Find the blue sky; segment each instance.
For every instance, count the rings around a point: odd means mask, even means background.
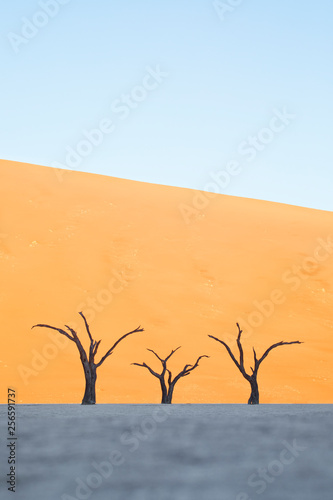
[[[219,1],[171,0],[164,2],[149,0],[110,1],[106,0],[17,0],[0,6],[1,56],[0,99],[1,107],[0,158],[72,169],[149,182],[206,190],[214,190],[226,194],[269,200],[333,211],[332,182],[332,104],[333,3],[329,0],[318,3],[298,0],[233,0]]]

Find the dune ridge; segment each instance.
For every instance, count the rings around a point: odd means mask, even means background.
[[[16,388],[19,403],[81,403],[84,386],[83,374],[76,347],[58,334],[31,327],[37,323],[45,323],[62,328],[66,324],[76,327],[86,346],[88,340],[78,313],[81,309],[87,316],[94,338],[101,339],[100,354],[104,354],[117,338],[141,324],[146,331],[124,340],[100,369],[97,382],[97,403],[157,403],[161,400],[158,382],[146,371],[130,364],[143,361],[159,369],[158,361],[145,348],[150,348],[164,356],[180,345],[169,366],[174,373],[204,354],[211,356],[175,387],[174,403],[246,403],[249,396],[249,387],[223,348],[207,336],[211,334],[227,341],[236,353],[237,320],[244,331],[244,349],[247,368],[252,362],[252,345],[260,356],[268,346],[279,341],[301,340],[305,344],[276,348],[263,363],[258,375],[261,403],[332,403],[332,374],[333,292],[332,288],[333,246],[333,213],[281,204],[221,195],[214,196],[202,210],[197,209],[190,221],[183,219],[182,206],[192,206],[196,191],[71,171],[61,171],[47,167],[1,160],[0,273],[1,277],[0,306],[2,348],[0,356],[0,373],[5,386]]]

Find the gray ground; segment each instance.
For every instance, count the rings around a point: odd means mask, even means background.
[[[0,449],[1,471],[0,498],[23,500],[87,499],[144,500],[250,500],[258,499],[273,500],[333,500],[333,405],[100,405],[92,406],[70,405],[17,405],[17,482],[15,494],[8,491],[5,476],[8,472],[7,455],[7,407],[0,404]]]

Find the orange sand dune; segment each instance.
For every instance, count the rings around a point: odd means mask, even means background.
[[[1,186],[0,254],[1,378],[2,382],[1,403],[5,402],[8,386],[16,388],[18,403],[64,403],[81,402],[84,384],[83,373],[75,345],[63,337],[41,328],[31,329],[35,323],[46,323],[59,327],[69,324],[78,328],[86,344],[87,339],[78,311],[86,312],[94,338],[101,339],[100,355],[119,337],[141,324],[146,331],[125,339],[98,372],[97,403],[156,403],[160,401],[158,381],[143,368],[131,366],[132,362],[146,362],[158,370],[158,361],[146,348],[154,349],[163,357],[175,347],[183,346],[170,361],[171,371],[179,370],[202,354],[209,355],[191,375],[181,380],[175,388],[174,403],[245,403],[249,395],[249,386],[236,369],[222,345],[208,338],[208,333],[226,340],[235,348],[236,320],[244,330],[244,347],[249,370],[253,344],[260,356],[270,344],[283,340],[303,340],[305,344],[281,347],[272,351],[259,370],[261,403],[333,403],[332,361],[333,303],[333,213],[249,199],[218,195],[203,203],[195,191],[143,183],[101,176],[0,160]]]

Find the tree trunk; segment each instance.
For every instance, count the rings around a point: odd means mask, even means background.
[[[167,396],[167,400],[166,403],[168,404],[172,404],[172,400],[174,388],[174,385],[170,385],[169,388]]]
[[[96,366],[91,364],[87,360],[83,365],[85,376],[85,391],[81,405],[91,405],[96,403],[96,381],[97,377]]]
[[[164,379],[160,379],[160,383],[162,392],[162,397],[161,404],[167,404],[168,402],[168,395],[166,385]]]
[[[248,401],[248,404],[259,404],[259,390],[258,386],[257,379],[256,377],[251,377],[251,379],[249,380],[251,387],[251,393],[250,397]]]
[[[171,404],[172,402],[172,394],[171,397],[168,393],[163,399],[162,397],[162,404]]]

